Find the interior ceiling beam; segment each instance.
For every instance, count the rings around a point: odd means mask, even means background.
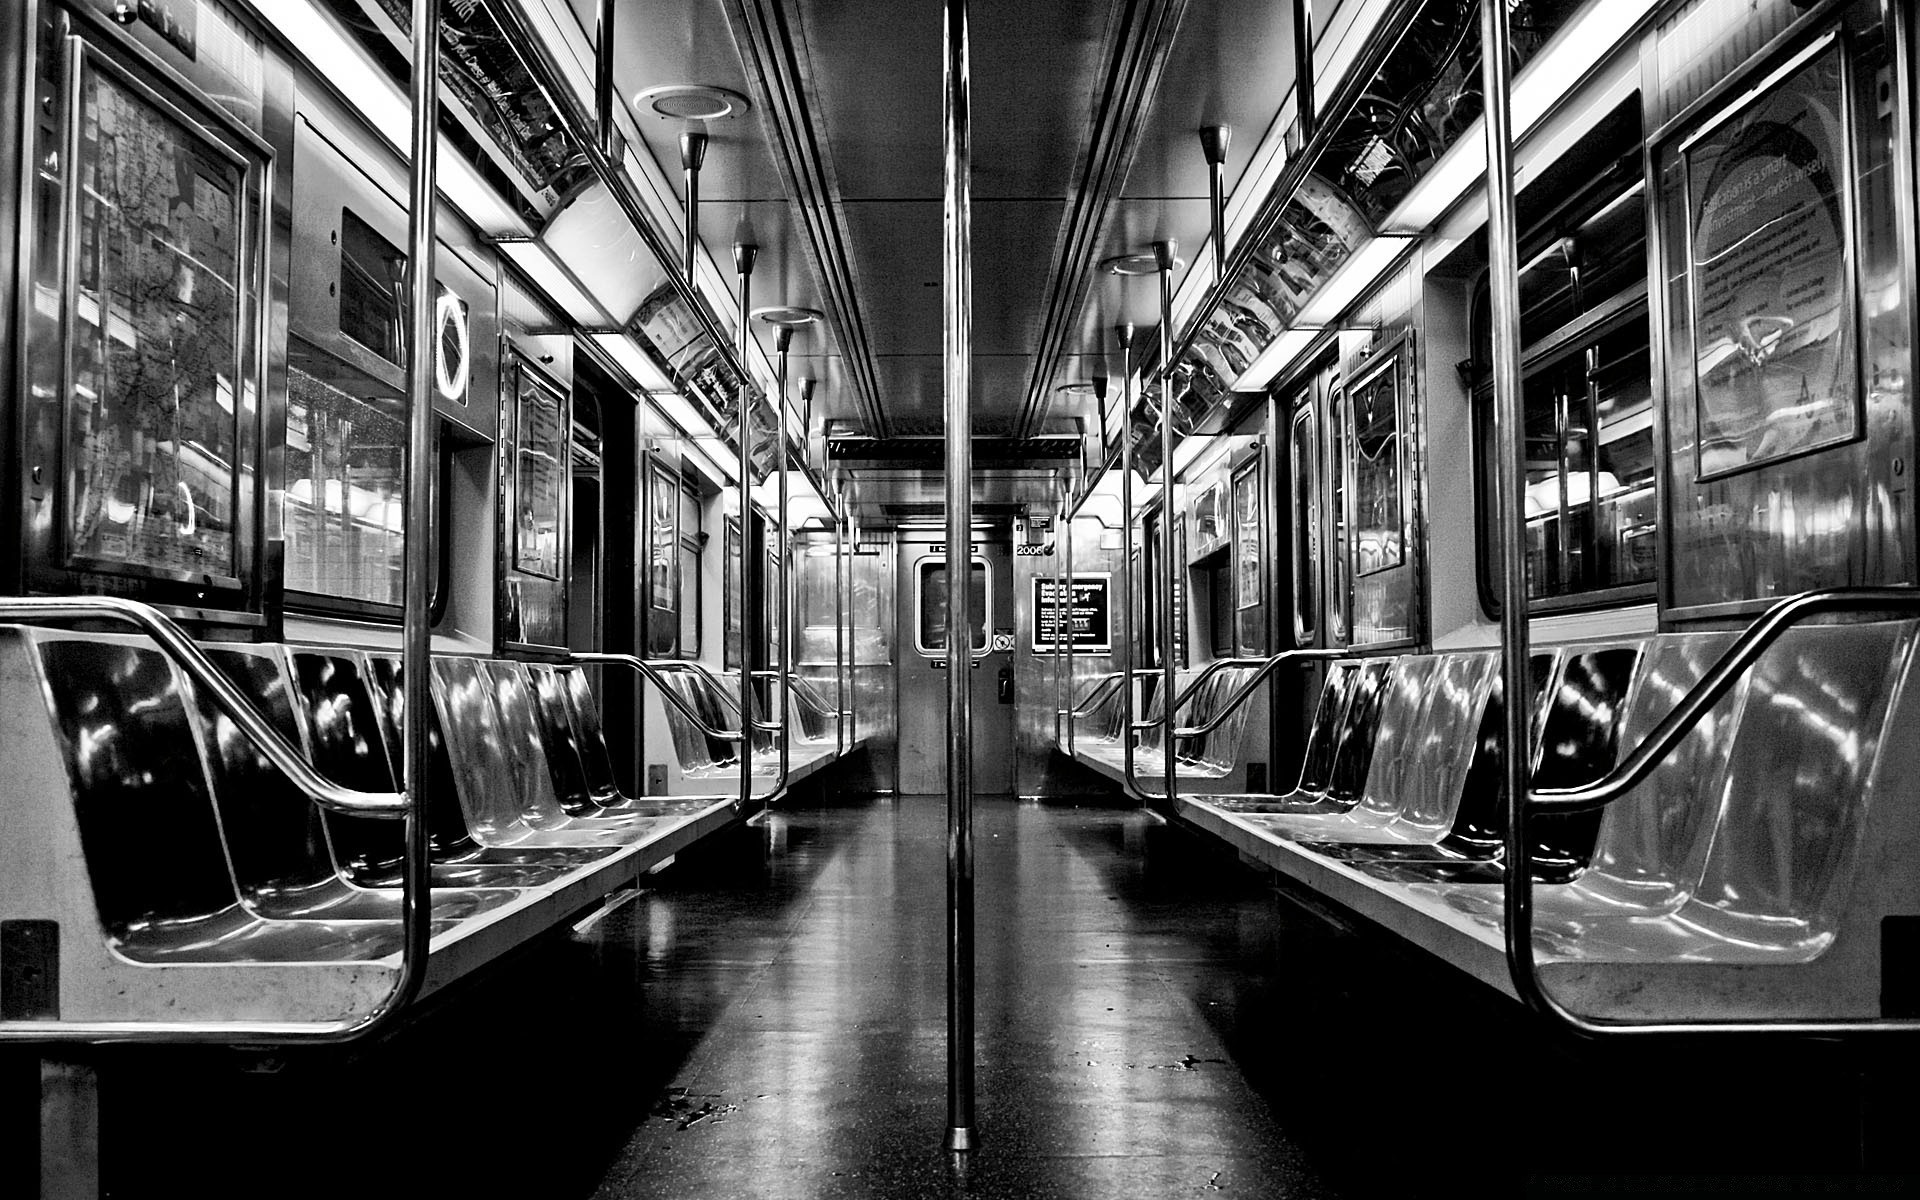
[[[1092,116],[1090,135],[1081,158],[1076,185],[1067,205],[1050,269],[1045,320],[1025,398],[1014,426],[1015,437],[1029,437],[1044,421],[1053,395],[1052,380],[1069,341],[1079,331],[1079,318],[1095,280],[1095,265],[1118,201],[1129,178],[1188,0],[1114,0],[1113,32],[1106,54],[1107,67]]]
[[[858,297],[847,232],[838,210],[839,189],[830,158],[816,132],[821,126],[806,80],[811,78],[811,60],[802,39],[796,37],[789,8],[778,0],[730,0],[725,10],[788,197],[788,202],[821,293],[817,303],[825,310],[841,349],[843,364],[868,432],[885,437],[890,431],[879,401],[880,389],[873,349]],[[782,302],[803,303],[801,299],[788,297]]]

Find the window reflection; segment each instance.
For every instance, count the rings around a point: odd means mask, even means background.
[[[928,560],[921,563],[919,576],[920,598],[919,646],[922,651],[938,652],[947,649],[947,621],[948,617],[947,572],[945,560]],[[976,558],[971,564],[969,598],[973,651],[986,650],[989,613],[988,564]]]
[[[289,366],[288,419],[286,454],[288,480],[284,518],[287,588],[347,599],[394,605],[402,603],[405,534],[403,480],[406,431],[402,401],[376,395],[358,397],[295,366]]]

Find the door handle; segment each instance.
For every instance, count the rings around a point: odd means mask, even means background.
[[[1009,666],[1000,668],[998,675],[998,702],[1003,705],[1013,704],[1014,698],[1013,669]]]

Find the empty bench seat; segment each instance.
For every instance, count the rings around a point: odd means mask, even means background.
[[[145,638],[0,626],[0,728],[10,765],[0,810],[0,922],[41,922],[54,933],[55,960],[42,965],[59,984],[51,1012],[7,1012],[2,1019],[149,1022],[248,1022],[265,1028],[363,1017],[387,994],[398,966],[400,821],[321,813]],[[457,708],[463,698],[440,686],[429,724],[429,818],[434,862],[425,989],[430,992],[570,916],[736,815],[728,804],[574,817],[606,844],[545,846],[514,836],[486,845],[466,822],[468,812],[487,814],[493,832],[552,829],[558,798],[535,782],[553,770],[541,737],[526,741],[511,684],[528,678],[519,664],[464,662],[448,675],[504,682],[506,717],[487,722]],[[339,783],[366,791],[392,791],[401,713],[397,662],[352,651],[216,645],[209,656],[286,738]],[[468,794],[484,777],[466,770],[461,739],[438,736],[449,711],[490,737],[491,798]],[[510,782],[499,773],[510,756],[522,767]]]

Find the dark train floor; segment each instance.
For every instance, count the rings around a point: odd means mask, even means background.
[[[369,1049],[263,1059],[238,1053],[127,1051],[103,1057],[103,1142],[112,1196],[414,1195],[428,1197],[1056,1197],[1477,1195],[1792,1190],[1800,1173],[1910,1168],[1913,1112],[1880,1096],[1909,1075],[1882,1061],[1885,1088],[1831,1057],[1580,1046],[1545,1035],[1511,1003],[1385,937],[1341,928],[1305,910],[1218,846],[1131,809],[986,800],[977,807],[980,1149],[961,1170],[944,1155],[944,800],[904,798],[781,810],[686,857],[584,932],[553,937],[446,998],[407,1029]],[[1912,1183],[1884,1175],[1851,1180],[1866,1192]]]

